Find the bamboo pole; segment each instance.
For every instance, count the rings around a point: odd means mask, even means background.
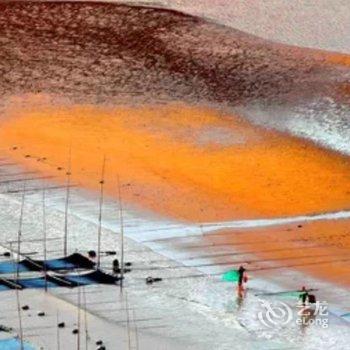
[[[102,224],[102,213],[103,209],[104,191],[105,173],[106,157],[104,156],[102,164],[101,176],[100,185],[100,192],[99,207],[98,228],[98,235],[97,246],[98,244],[97,251],[97,268],[101,267],[100,266],[101,252],[101,244]]]
[[[20,350],[24,350],[23,332],[22,323],[21,308],[20,304],[19,289],[16,288],[16,292],[17,310],[19,322],[19,330],[20,346]]]
[[[47,292],[47,273],[46,269],[47,251],[47,239],[46,234],[47,234],[46,215],[46,203],[45,188],[43,188],[42,197],[42,210],[43,230],[43,251],[44,259],[43,268],[45,280],[45,292]]]
[[[84,316],[85,334],[85,350],[88,350],[89,335],[88,328],[88,323],[87,310],[86,295],[85,290],[85,286],[83,286],[83,294],[84,312]]]
[[[56,320],[57,324],[57,335],[56,333],[57,340],[56,338],[57,342],[57,350],[60,350],[60,328],[58,327],[59,321],[59,310],[57,310]]]
[[[23,186],[23,190],[21,206],[19,224],[18,233],[17,252],[17,269],[16,273],[17,281],[19,278],[19,265],[21,254],[21,238],[22,234],[23,218],[24,213],[25,197],[25,190],[26,184],[24,181]],[[16,295],[17,309],[19,324],[19,330],[20,346],[20,350],[24,350],[23,334],[22,321],[21,311],[20,300],[19,291],[16,287]]]
[[[119,206],[119,210],[120,230],[120,235],[121,243],[120,241],[121,257],[121,275],[120,286],[121,292],[123,287],[124,271],[124,231],[123,212],[123,207],[121,193],[121,189],[119,175],[117,179],[118,185],[118,190]]]
[[[18,280],[19,277],[19,261],[21,254],[21,239],[22,235],[23,219],[24,212],[25,198],[26,186],[26,182],[24,182],[23,185],[23,189],[21,205],[20,214],[18,231],[17,240],[17,271],[16,276]]]
[[[79,284],[79,282],[77,288],[78,295],[78,299],[77,304],[78,302],[77,311],[78,312],[77,319],[77,325],[78,329],[77,338],[77,350],[80,350],[80,341],[81,323],[81,288]]]
[[[67,256],[68,252],[68,212],[70,195],[71,179],[71,146],[70,144],[68,162],[68,166],[66,174],[66,192],[65,207],[65,211],[64,232],[64,245],[63,250],[64,256]]]

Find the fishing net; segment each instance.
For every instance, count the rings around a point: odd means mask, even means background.
[[[239,274],[237,270],[232,270],[225,272],[222,276],[222,280],[226,282],[238,282],[239,278]]]

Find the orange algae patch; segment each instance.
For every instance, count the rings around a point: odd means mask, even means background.
[[[333,64],[337,64],[346,66],[350,66],[350,55],[340,54],[335,53],[333,54],[326,54],[327,60],[329,62]]]
[[[64,181],[64,171],[58,171],[56,167],[66,167],[70,143],[72,150],[72,166],[73,180],[83,187],[94,190],[98,188],[103,157],[106,156],[106,189],[111,196],[117,193],[117,174],[123,183],[123,195],[126,200],[140,207],[167,216],[192,221],[228,220],[236,217],[245,218],[285,216],[342,209],[348,206],[350,199],[350,165],[347,158],[319,148],[312,144],[274,131],[268,131],[251,125],[234,116],[206,108],[193,107],[179,104],[156,106],[126,107],[67,106],[49,106],[40,104],[29,107],[12,107],[7,118],[0,126],[0,149],[18,147],[17,151],[8,151],[9,156],[30,168],[58,177],[60,181]]]

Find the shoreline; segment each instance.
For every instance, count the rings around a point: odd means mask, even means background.
[[[289,340],[286,334],[278,335],[260,334],[260,326],[250,319],[258,309],[257,300],[254,294],[258,291],[274,291],[294,289],[292,284],[300,286],[306,275],[283,268],[283,275],[272,273],[254,273],[253,278],[249,283],[248,295],[242,310],[236,308],[234,286],[220,282],[218,278],[208,277],[198,278],[194,277],[198,272],[211,274],[226,270],[230,265],[225,266],[215,265],[228,258],[203,258],[199,256],[189,264],[195,267],[185,266],[173,269],[187,256],[194,256],[194,250],[181,245],[162,246],[167,252],[161,251],[161,246],[153,247],[153,251],[141,244],[126,238],[126,259],[133,262],[134,270],[126,279],[126,289],[129,301],[136,313],[136,324],[139,329],[141,348],[147,348],[142,331],[154,338],[154,347],[165,334],[172,334],[172,338],[178,343],[191,323],[191,332],[185,336],[189,339],[178,345],[179,349],[191,348],[191,342],[198,342],[201,336],[204,343],[197,343],[197,349],[211,349],[215,339],[208,340],[209,330],[217,329],[223,342],[222,350],[232,348],[232,342],[239,335],[247,349],[268,349],[273,342],[278,347],[291,341],[296,347],[299,341],[298,329],[292,330],[296,337]],[[78,245],[84,252],[94,246],[97,228],[96,224],[97,214],[95,204],[97,199],[93,196],[82,196],[79,192],[74,192],[70,216],[70,248],[72,252]],[[88,300],[88,309],[98,316],[107,317],[113,329],[114,322],[120,320],[120,315],[112,310],[123,308],[123,304],[112,307],[109,303],[118,295],[118,287],[106,288],[98,286],[93,286],[86,289]],[[41,243],[30,243],[25,240],[40,236],[40,220],[33,226],[28,226],[28,222],[35,222],[30,218],[40,216],[40,193],[29,195],[25,212],[23,249],[40,251]],[[341,297],[344,290],[326,282],[308,277],[308,281],[314,286],[320,289],[319,297],[332,298],[331,310],[335,309],[342,313],[350,312],[346,300]],[[48,207],[49,238],[62,234],[63,212],[58,209],[59,198],[64,199],[64,190],[50,192]],[[115,247],[118,252],[118,233],[107,223],[114,223],[114,228],[119,226],[115,215],[117,207],[113,201],[107,201],[105,209],[106,220],[103,229],[103,249]],[[2,230],[8,228],[7,223],[13,223],[13,219],[18,213],[21,193],[13,195],[1,195],[1,209],[7,208],[1,216]],[[52,292],[73,304],[77,304],[77,290],[56,289]],[[208,255],[227,251],[234,257],[235,252],[240,252],[236,248],[227,250],[222,247],[198,248],[202,255],[206,251]],[[144,282],[144,278],[149,275],[164,277],[163,282],[148,287]],[[186,238],[188,245],[205,245],[208,237],[200,235],[196,238]],[[127,215],[125,224],[127,236],[129,227],[135,229],[135,221],[132,216]],[[341,331],[346,335],[350,327],[342,323],[339,329],[332,326],[330,333]],[[199,268],[194,266],[205,261],[212,262],[213,266]],[[60,241],[49,241],[50,249],[61,246]],[[112,259],[103,258],[103,267],[107,269]],[[166,337],[161,341],[170,349],[178,349],[167,343]],[[43,291],[28,291],[39,298]],[[90,326],[101,324],[102,321],[89,321]],[[161,268],[160,270],[145,270],[146,266]],[[126,327],[121,327],[120,332],[126,337]],[[79,211],[89,215],[90,221],[83,215],[79,215]],[[143,223],[139,221],[139,231],[142,231]],[[57,250],[52,256],[62,255]],[[13,199],[4,203],[5,197]],[[314,333],[307,336],[314,340]],[[249,258],[252,254],[245,254],[245,259]],[[11,232],[7,230],[8,237],[12,237]],[[341,322],[337,317],[332,322]],[[232,258],[232,266],[236,265]],[[9,214],[11,217],[4,220]]]
[[[206,247],[209,238],[212,243],[227,243],[225,235],[215,233],[184,238],[181,243],[158,242],[151,248],[135,241],[131,232],[141,232],[145,229],[157,227],[148,214],[139,214],[126,206],[125,218],[126,240],[126,259],[133,262],[133,271],[127,276],[126,287],[128,298],[136,313],[136,325],[141,332],[150,333],[155,343],[166,334],[171,334],[172,339],[185,341],[178,347],[182,349],[191,348],[192,340],[201,349],[211,349],[215,339],[206,338],[214,330],[218,332],[223,342],[222,350],[232,348],[232,342],[238,335],[247,349],[267,349],[274,343],[278,348],[290,342],[298,345],[298,329],[293,330],[294,336],[289,340],[287,336],[260,332],[261,325],[254,323],[252,318],[258,309],[257,298],[253,295],[258,291],[275,291],[292,289],[302,284],[307,275],[290,269],[272,270],[268,273],[263,272],[253,273],[253,278],[249,283],[248,295],[242,310],[236,308],[235,287],[221,282],[218,276],[197,278],[198,272],[208,276],[217,274],[237,265],[235,254],[242,254],[240,259],[247,260],[252,259],[252,252],[245,248],[215,246]],[[69,220],[70,224],[69,246],[71,251],[78,246],[83,253],[95,246],[97,235],[97,199],[93,193],[74,189]],[[25,212],[23,250],[40,252],[42,243],[29,243],[27,239],[38,238],[42,234],[40,220],[33,219],[40,217],[41,193],[29,193]],[[91,304],[88,309],[112,322],[120,320],[120,315],[112,310],[123,308],[123,304],[112,308],[108,303],[113,301],[119,289],[114,287],[106,289],[98,286],[93,286],[87,289]],[[63,213],[60,203],[64,204],[64,188],[48,192],[48,238],[63,237]],[[118,234],[117,203],[108,197],[105,203],[103,234],[103,249],[118,248]],[[307,279],[312,286],[320,289],[319,298],[324,297],[332,301],[331,310],[339,310],[337,314],[346,314],[349,310],[346,300],[341,297],[346,292],[342,288],[308,276]],[[21,197],[20,193],[1,196],[2,222],[1,230],[11,239],[16,228],[13,224],[17,218]],[[67,290],[59,289],[52,291],[75,305],[77,301],[77,290]],[[53,240],[48,242],[52,257],[61,255],[61,241]],[[148,287],[143,280],[149,275],[163,278],[162,282]],[[340,327],[329,329],[330,335],[341,330],[346,335],[349,328],[344,319]],[[254,240],[254,235],[241,233],[236,236],[250,241]],[[103,267],[109,269],[111,258],[103,258]],[[147,233],[148,237],[158,238],[159,234],[155,230]],[[183,231],[180,225],[174,228],[173,234]],[[341,322],[340,318],[332,316],[333,322]],[[166,227],[169,223],[161,222],[156,225]],[[40,296],[42,291],[28,291]],[[314,329],[308,337],[314,340]],[[120,330],[126,337],[126,327]],[[42,180],[38,180],[38,187],[42,186]],[[214,255],[226,253],[228,257]],[[225,261],[231,261],[226,265],[219,265]],[[202,338],[206,345],[197,342]],[[201,268],[196,265],[210,264]],[[189,248],[196,245],[200,247],[195,249]],[[177,349],[169,345],[168,349]],[[186,260],[189,256],[195,259]],[[140,334],[140,341],[144,337]]]

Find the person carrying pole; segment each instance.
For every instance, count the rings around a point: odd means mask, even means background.
[[[244,290],[244,283],[247,283],[248,279],[246,272],[246,269],[241,265],[238,270],[238,286],[237,288],[238,296],[243,297]]]
[[[299,296],[299,300],[301,300],[303,306],[307,305],[306,304],[306,301],[309,301],[309,295],[308,291],[304,285],[301,290],[301,292]]]

